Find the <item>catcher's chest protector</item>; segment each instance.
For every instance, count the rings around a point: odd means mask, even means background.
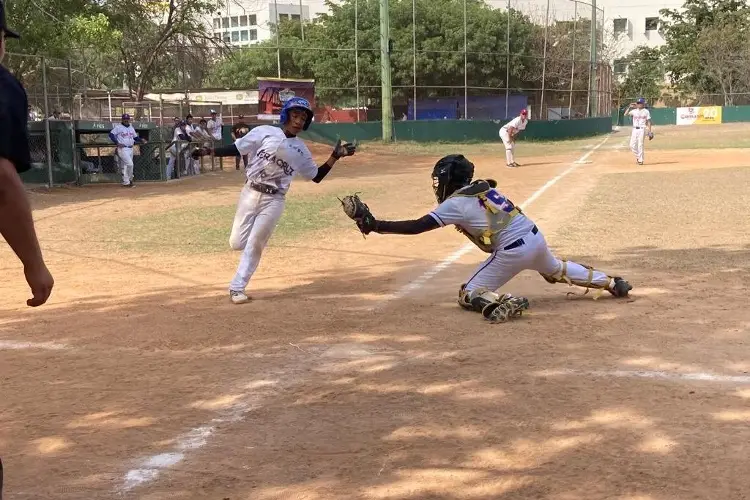
[[[463,234],[479,248],[486,253],[492,253],[495,249],[495,243],[498,235],[506,228],[513,218],[522,213],[521,209],[517,207],[509,200],[483,180],[477,180],[472,184],[453,193],[450,197],[477,198],[477,206],[481,207],[485,212],[487,223],[486,227],[482,233],[475,236],[459,226],[456,226],[457,230]]]

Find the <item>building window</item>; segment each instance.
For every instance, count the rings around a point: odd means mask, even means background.
[[[229,32],[224,32],[223,35],[223,40],[226,44],[227,43],[231,42],[231,38]]]
[[[227,17],[223,17],[222,20],[222,28],[229,28],[229,18]]]
[[[244,27],[247,26],[247,16],[245,15],[241,16],[240,17],[240,26]]]
[[[257,30],[253,29],[249,30],[249,39],[252,41],[256,41],[257,39]]]
[[[231,34],[231,41],[234,42],[239,42],[239,32],[237,31],[233,31]]]
[[[213,28],[216,29],[220,29],[221,27],[221,19],[219,18],[214,18],[213,21]]]
[[[300,15],[298,14],[291,14],[291,19],[294,21],[300,21]]]
[[[614,73],[617,74],[625,74],[627,71],[627,61],[624,59],[618,59],[614,61]]]
[[[221,32],[215,32],[214,34],[214,38],[219,41],[221,41],[222,37],[222,36]]]
[[[244,30],[240,31],[240,41],[245,42],[249,41],[248,40],[248,32],[247,30]]]
[[[628,22],[627,18],[619,18],[613,20],[613,30],[615,34],[620,34],[627,33]]]
[[[234,16],[232,17],[231,18],[231,27],[234,28],[239,26],[238,16]]]
[[[645,19],[645,27],[646,31],[654,31],[658,30],[659,24],[659,18],[657,17],[649,17]]]
[[[257,25],[257,16],[255,15],[249,15],[249,24],[250,26],[254,26]]]
[[[287,14],[279,14],[278,16],[280,20],[287,20],[289,19],[289,15]]]

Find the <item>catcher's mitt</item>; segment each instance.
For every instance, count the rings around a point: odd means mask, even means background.
[[[654,138],[654,134],[653,132],[649,132],[648,135],[649,140],[652,140]]]
[[[357,193],[345,196],[343,199],[339,198],[344,211],[348,217],[355,221],[359,229],[364,236],[368,234],[374,230],[376,225],[376,220],[365,203],[360,199]]]

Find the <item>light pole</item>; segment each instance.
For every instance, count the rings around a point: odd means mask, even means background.
[[[582,0],[568,0],[573,2],[591,6],[592,12],[590,43],[590,67],[588,87],[588,116],[591,117],[597,115],[596,83],[597,61],[597,32],[596,28],[597,10],[601,10],[603,14],[603,9],[597,8],[595,0],[590,3]]]

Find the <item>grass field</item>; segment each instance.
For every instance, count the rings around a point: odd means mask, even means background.
[[[504,152],[497,144],[458,145],[364,144],[357,156],[343,160],[322,184],[295,182],[285,212],[248,290],[255,300],[241,307],[230,304],[225,290],[239,260],[227,241],[243,175],[233,170],[165,184],[141,184],[131,191],[108,185],[30,192],[42,247],[57,285],[48,305],[28,310],[22,270],[7,245],[2,246],[0,297],[0,455],[5,466],[5,499],[323,499],[741,500],[750,492],[747,460],[750,431],[750,312],[746,305],[750,263],[750,125],[732,125],[656,128],[656,140],[647,142],[646,164],[638,167],[628,148],[628,128],[604,137],[554,143],[518,143],[518,169],[505,169]],[[626,277],[634,287],[629,300],[568,296],[568,286],[548,284],[535,273],[524,271],[500,290],[529,297],[530,313],[507,324],[491,325],[455,305],[459,287],[485,257],[452,228],[412,237],[373,234],[364,239],[343,213],[336,197],[357,191],[379,218],[418,218],[435,206],[429,173],[440,155],[462,152],[476,164],[477,176],[497,179],[502,190],[533,218],[556,254]],[[325,157],[329,147],[315,146],[315,157]]]

